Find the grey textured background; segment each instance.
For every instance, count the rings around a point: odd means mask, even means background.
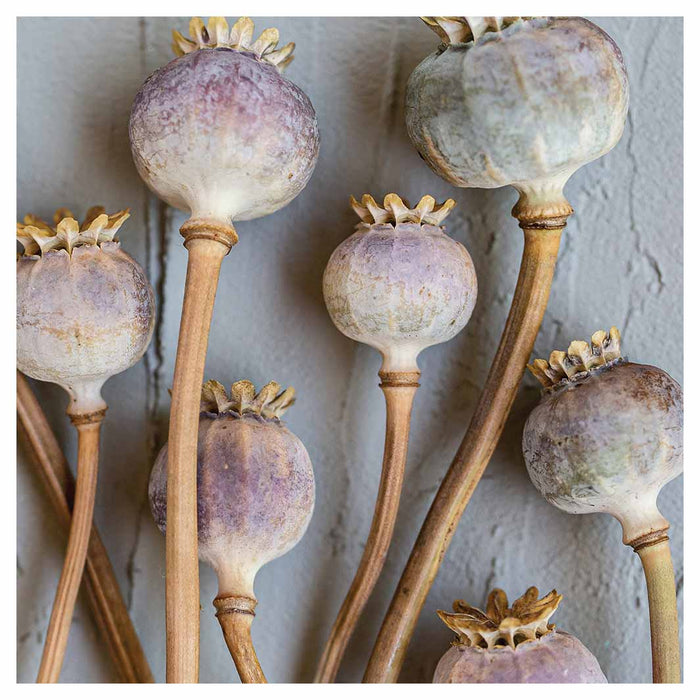
[[[299,401],[287,415],[288,426],[304,440],[315,466],[318,502],[308,534],[292,552],[262,569],[257,581],[258,611],[253,630],[261,662],[271,681],[310,681],[325,638],[360,557],[371,516],[382,455],[385,405],[376,381],[380,355],[339,335],[326,314],[320,280],[330,252],[353,230],[355,216],[346,204],[349,194],[397,192],[415,202],[422,194],[456,198],[458,206],[445,223],[449,232],[469,248],[479,276],[479,298],[470,324],[456,339],[421,355],[422,385],[416,399],[405,490],[395,540],[383,576],[353,640],[339,679],[359,680],[388,601],[432,496],[463,435],[505,320],[521,254],[521,234],[509,211],[517,196],[511,189],[459,191],[432,174],[410,147],[403,121],[403,90],[412,68],[437,45],[437,37],[415,18],[259,19],[256,27],[278,26],[283,42],[294,40],[298,48],[288,76],[306,91],[317,110],[322,139],[319,163],[309,186],[290,206],[271,216],[237,226],[241,240],[224,263],[205,374],[226,384],[245,376],[259,385],[271,379],[297,387]],[[130,205],[133,214],[120,233],[124,247],[143,264],[157,293],[160,320],[146,360],[106,384],[105,396],[110,408],[104,427],[96,519],[157,680],[164,679],[164,541],[150,518],[145,489],[152,460],[165,437],[186,259],[177,229],[186,217],[155,200],[138,178],[129,153],[127,126],[131,100],[147,75],[170,59],[170,28],[187,29],[186,18],[20,19],[18,23],[18,218],[28,211],[47,217],[60,205],[82,215],[90,204],[103,203],[110,212]],[[577,172],[565,190],[576,211],[567,228],[549,306],[536,346],[538,356],[617,323],[630,359],[660,365],[682,383],[682,23],[681,19],[605,18],[597,21],[620,45],[630,73],[631,105],[625,135],[611,154]],[[605,515],[569,516],[546,504],[528,481],[519,446],[523,423],[539,392],[530,376],[524,382],[499,447],[461,523],[421,617],[401,679],[426,682],[452,637],[433,612],[459,598],[481,605],[490,587],[499,586],[515,597],[532,584],[565,594],[555,622],[581,639],[595,653],[610,681],[649,681],[651,676],[646,597],[642,568],[632,550],[622,545],[618,523]],[[65,544],[39,483],[21,452],[18,470],[18,679],[29,682],[35,677]],[[62,680],[109,681],[116,679],[83,597],[76,608]],[[202,682],[238,680],[210,604],[217,590],[214,573],[202,567]],[[683,600],[682,478],[661,493],[660,508],[672,524],[672,543],[681,611]],[[66,398],[58,387],[34,384],[71,461],[75,459],[75,437],[64,413]]]

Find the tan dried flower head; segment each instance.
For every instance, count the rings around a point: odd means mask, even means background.
[[[445,44],[454,44],[467,43],[471,41],[476,41],[485,34],[491,32],[499,32],[519,20],[532,19],[529,17],[420,17],[441,39]]]
[[[290,64],[294,57],[292,53],[296,45],[292,42],[276,50],[280,35],[276,28],[267,28],[260,35],[257,40],[253,41],[254,23],[249,17],[241,17],[232,27],[230,33],[227,21],[222,17],[210,17],[206,27],[200,18],[194,17],[189,24],[190,40],[174,29],[172,49],[178,57],[201,49],[225,48],[255,54],[258,58],[267,62],[274,66],[281,72]]]
[[[536,359],[527,367],[530,371],[540,382],[544,387],[549,388],[563,381],[574,381],[580,379],[593,370],[614,364],[622,359],[621,350],[621,336],[619,330],[613,326],[608,333],[602,330],[597,331],[592,335],[590,344],[580,340],[571,342],[567,351],[554,351],[550,354],[549,361],[542,359]]]
[[[295,389],[290,387],[280,394],[280,385],[273,381],[267,384],[256,394],[254,384],[247,380],[241,380],[234,383],[231,387],[230,395],[219,381],[209,380],[203,385],[200,406],[202,411],[213,413],[222,413],[233,411],[241,415],[248,413],[256,414],[266,418],[280,418],[295,401]]]
[[[554,625],[548,623],[563,597],[554,590],[538,601],[539,591],[534,585],[509,608],[506,593],[500,589],[492,590],[488,598],[486,612],[468,605],[462,600],[453,601],[453,613],[440,610],[436,612],[444,623],[459,636],[454,643],[458,645],[472,646],[487,649],[509,646],[513,648],[524,642],[536,640],[554,630]]]
[[[400,223],[421,223],[439,226],[455,206],[455,201],[451,198],[440,204],[436,204],[434,197],[427,195],[423,196],[413,209],[408,202],[394,193],[386,194],[381,207],[370,194],[363,195],[360,203],[351,195],[350,202],[351,206],[360,218],[362,222],[367,224]]]
[[[118,241],[116,233],[126,219],[130,216],[128,208],[111,215],[107,215],[103,206],[95,206],[89,209],[82,224],[78,223],[69,209],[63,208],[56,210],[53,219],[54,223],[53,227],[34,215],[28,213],[22,222],[17,223],[17,239],[23,247],[25,256],[43,254],[51,250],[64,249],[70,254],[75,247],[86,245],[99,245],[105,242]]]

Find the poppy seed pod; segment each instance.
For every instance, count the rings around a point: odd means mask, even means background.
[[[548,361],[536,360],[529,368],[545,387],[542,398],[528,418],[523,435],[523,452],[529,475],[535,486],[549,502],[561,509],[573,513],[609,512],[621,522],[625,544],[630,544],[652,532],[668,528],[668,523],[658,512],[656,501],[659,489],[682,472],[682,430],[683,412],[681,387],[666,372],[653,366],[631,363],[621,356],[620,332],[614,326],[608,334],[600,330],[592,336],[590,345],[583,341],[573,341],[567,352],[553,351]]]
[[[129,368],[141,358],[150,341],[154,323],[155,309],[153,292],[140,265],[123,250],[116,237],[119,228],[129,215],[127,210],[108,216],[102,207],[92,207],[81,227],[68,209],[59,209],[54,216],[54,228],[30,214],[17,227],[17,237],[25,251],[17,260],[17,367],[31,378],[60,384],[71,396],[70,412],[89,412],[106,408],[100,394],[102,386],[108,378]]]
[[[409,136],[422,157],[439,176],[460,187],[494,188],[512,184],[521,194],[520,209],[526,199],[530,212],[518,211],[519,217],[536,218],[538,209],[546,203],[548,216],[566,216],[572,212],[562,193],[563,186],[576,169],[610,151],[621,137],[628,107],[628,81],[621,53],[612,39],[596,25],[580,17],[503,18],[495,17],[431,17],[423,19],[444,42],[413,71],[408,82],[406,96],[406,120]]]
[[[342,242],[333,253],[324,272],[323,283],[324,298],[330,315],[337,328],[348,337],[376,348],[383,355],[382,371],[416,371],[416,357],[425,348],[451,339],[467,324],[476,301],[477,281],[472,259],[463,245],[446,235],[440,224],[454,206],[453,199],[437,206],[433,197],[424,196],[413,210],[397,194],[388,194],[380,207],[369,194],[364,196],[361,203],[352,198],[350,203],[361,219],[354,234]]]
[[[571,635],[557,630],[548,622],[563,598],[554,590],[538,601],[539,589],[532,587],[509,608],[506,593],[496,588],[490,593],[485,613],[458,600],[453,605],[454,612],[437,611],[440,619],[458,635],[450,650],[440,659],[432,683],[607,683],[596,658],[578,639]]]
[[[569,513],[608,512],[622,524],[624,543],[634,548],[644,567],[649,603],[653,681],[663,683],[679,683],[681,678],[676,587],[668,534],[669,524],[659,511],[656,502],[659,489],[682,472],[683,436],[683,400],[681,387],[667,373],[653,366],[630,363],[620,355],[620,332],[614,326],[608,334],[600,330],[592,336],[590,345],[583,341],[573,341],[566,352],[552,352],[548,361],[536,359],[529,368],[545,387],[541,401],[528,417],[523,434],[523,452],[529,475],[534,485],[550,503]]]
[[[207,28],[198,17],[190,22],[191,40],[174,31],[174,49],[178,57],[151,75],[140,89],[133,103],[129,128],[133,157],[140,175],[158,196],[173,206],[190,212],[193,220],[210,220],[221,223],[253,219],[274,212],[289,203],[306,185],[314,169],[318,154],[319,138],[315,112],[306,94],[280,73],[292,60],[293,43],[276,50],[279,37],[277,29],[267,29],[253,42],[254,24],[249,18],[242,18],[229,30],[225,19],[210,18]]]
[[[219,581],[219,596],[244,596],[254,600],[253,581],[260,567],[290,550],[302,537],[310,520],[314,504],[314,476],[309,456],[301,441],[278,419],[294,401],[294,391],[291,387],[277,397],[280,386],[271,381],[256,395],[252,383],[240,380],[232,386],[230,396],[219,382],[209,381],[203,385],[198,443],[198,523],[199,557],[216,571]],[[150,478],[149,497],[155,522],[164,534],[166,529],[167,485],[167,447],[166,443],[157,457]]]

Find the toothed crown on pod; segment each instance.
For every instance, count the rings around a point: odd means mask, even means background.
[[[229,33],[228,24],[224,17],[211,17],[206,26],[200,18],[194,16],[189,25],[190,39],[186,38],[178,30],[173,30],[173,50],[177,56],[203,49],[223,48],[252,53],[260,59],[273,65],[282,71],[294,60],[293,52],[296,45],[291,41],[280,49],[276,48],[279,41],[279,31],[275,28],[266,28],[260,35],[257,40],[253,40],[254,32],[254,22],[248,17],[242,17],[234,24]]]
[[[437,204],[435,198],[429,195],[424,195],[412,209],[409,202],[393,192],[385,196],[381,207],[370,194],[364,194],[359,202],[352,195],[350,199],[351,206],[363,223],[371,224],[396,223],[422,223],[439,226],[455,206],[455,201],[451,198],[440,204]]]
[[[23,254],[27,256],[46,253],[50,250],[64,249],[70,254],[75,247],[86,245],[97,245],[110,241],[119,241],[115,234],[130,215],[129,208],[108,216],[103,206],[94,206],[89,209],[81,225],[68,208],[57,208],[53,218],[53,227],[32,213],[25,215],[23,222],[18,222],[16,237],[24,250]]]
[[[527,367],[530,371],[541,383],[545,387],[551,387],[562,381],[573,380],[594,369],[610,365],[622,359],[621,350],[621,336],[619,331],[614,325],[608,333],[600,329],[592,335],[590,344],[585,341],[579,340],[571,342],[567,351],[552,351],[548,361],[543,359],[536,359]]]

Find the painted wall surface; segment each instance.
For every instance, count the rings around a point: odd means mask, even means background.
[[[333,249],[353,231],[356,217],[347,204],[349,195],[398,193],[414,202],[424,194],[456,198],[457,206],[446,222],[447,230],[470,250],[479,278],[479,298],[470,324],[456,339],[421,355],[422,383],[415,404],[404,497],[385,571],[353,639],[339,679],[358,682],[388,602],[429,504],[466,428],[507,315],[522,250],[521,232],[509,213],[517,197],[513,190],[457,190],[434,175],[413,151],[403,124],[403,91],[410,72],[436,45],[438,38],[416,19],[258,19],[258,29],[277,25],[283,42],[296,41],[296,58],[287,75],[308,93],[317,111],[322,140],[319,163],[310,184],[296,200],[277,214],[236,226],[241,240],[224,262],[205,373],[227,384],[239,378],[296,386],[299,400],[285,418],[307,447],[315,467],[318,501],[308,534],[291,553],[263,568],[255,585],[259,603],[252,634],[270,681],[310,681],[325,639],[361,555],[372,512],[383,449],[384,403],[378,384],[379,354],[338,334],[325,311],[321,290],[322,271]],[[187,216],[160,203],[140,182],[129,152],[127,124],[132,99],[146,76],[171,59],[170,28],[187,29],[186,18],[20,19],[18,23],[18,218],[31,211],[46,218],[61,205],[80,215],[97,202],[113,211],[129,206],[133,214],[120,233],[124,247],[143,264],[158,296],[158,325],[148,355],[136,367],[106,383],[108,405],[95,516],[156,678],[164,680],[164,540],[152,522],[145,489],[152,461],[164,441],[187,256],[178,229]],[[566,229],[549,307],[536,344],[536,357],[616,323],[629,358],[661,366],[682,383],[682,19],[606,18],[597,21],[620,45],[629,71],[632,105],[624,136],[612,153],[577,172],[565,190],[576,212]],[[590,647],[612,683],[651,680],[645,583],[634,551],[622,544],[619,523],[604,515],[569,516],[548,505],[529,483],[519,447],[523,425],[539,394],[535,379],[526,376],[496,452],[464,516],[420,618],[401,680],[427,682],[453,636],[433,612],[460,597],[480,606],[495,585],[516,597],[531,585],[565,594],[555,622]],[[66,542],[25,453],[20,451],[18,474],[18,680],[30,682],[36,673]],[[76,609],[62,681],[115,681],[115,676],[83,596]],[[210,605],[217,591],[214,573],[202,566],[202,682],[233,682],[238,680]],[[659,506],[670,522],[681,614],[683,603],[682,477],[663,489]],[[64,414],[66,398],[58,387],[33,383],[72,464],[75,460],[76,436]]]

